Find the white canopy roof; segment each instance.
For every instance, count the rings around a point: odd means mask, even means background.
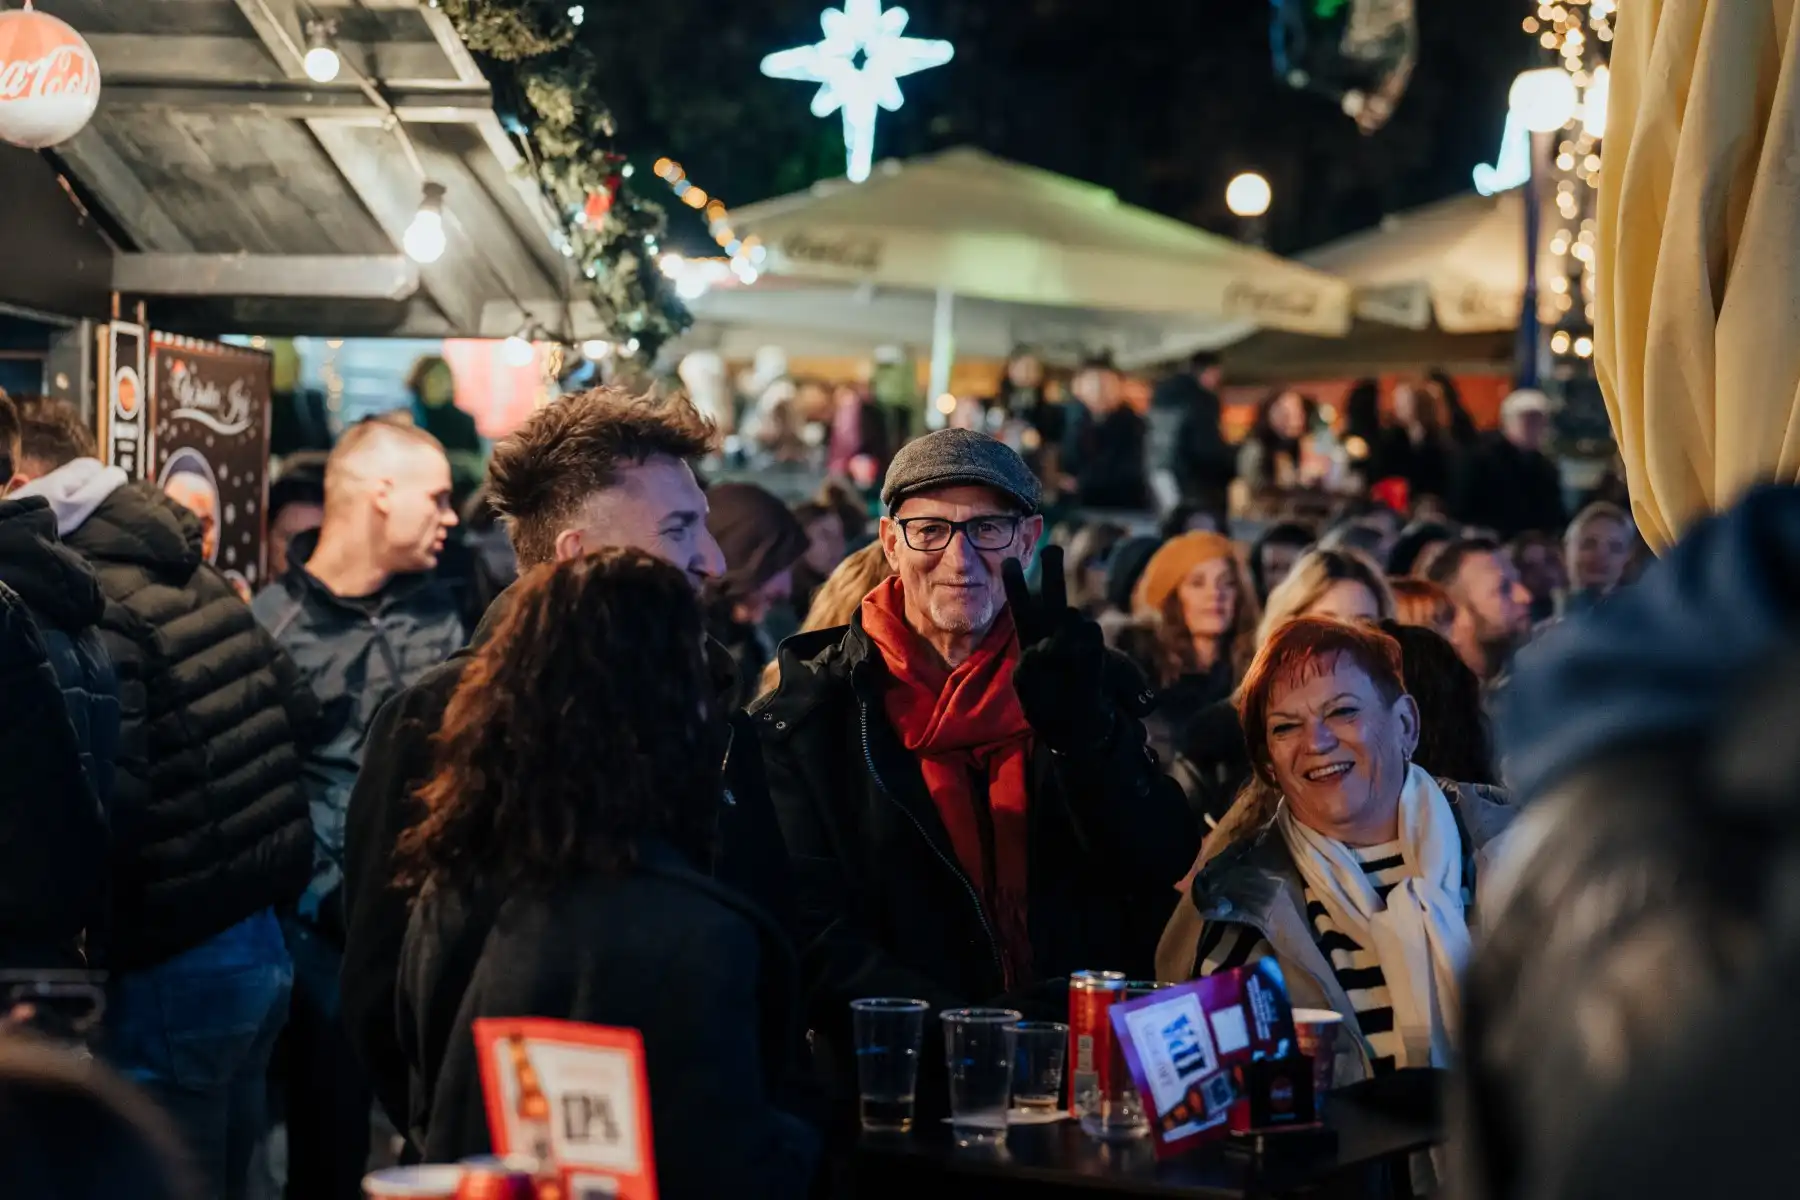
[[[866,184],[826,181],[805,192],[734,210],[738,235],[757,234],[768,248],[767,273],[827,284],[868,285],[1014,304],[1181,317],[1202,328],[1238,322],[1337,337],[1348,331],[1350,288],[1328,275],[1120,201],[1106,189],[964,148],[906,161],[882,164]]]
[[[1420,330],[1430,327],[1434,316],[1440,329],[1452,334],[1515,330],[1521,316],[1526,275],[1524,195],[1514,190],[1490,198],[1471,194],[1387,218],[1377,228],[1333,242],[1301,256],[1302,262],[1347,281],[1355,290],[1355,314],[1364,319]]]

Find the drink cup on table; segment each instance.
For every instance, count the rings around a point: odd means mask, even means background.
[[[1096,1139],[1107,1142],[1129,1142],[1147,1137],[1150,1132],[1150,1123],[1125,1058],[1122,1045],[1112,1031],[1109,1012],[1106,1025],[1109,1036],[1107,1043],[1108,1065],[1103,1086],[1099,1090],[1098,1103],[1087,1110],[1080,1118],[1083,1130]],[[1115,993],[1115,1002],[1125,1002],[1142,998],[1173,985],[1149,981],[1129,981],[1122,984]]]
[[[1016,1026],[1016,1055],[1013,1083],[1013,1104],[1015,1109],[1033,1113],[1055,1113],[1063,1108],[1063,1079],[1070,1027],[1061,1023],[1029,1021]]]
[[[913,1128],[915,1093],[927,1001],[903,998],[872,998],[851,1001],[863,1127],[870,1131],[906,1132]]]
[[[1297,1049],[1301,1056],[1311,1059],[1313,1066],[1313,1091],[1316,1108],[1322,1110],[1326,1095],[1334,1085],[1337,1044],[1344,1023],[1341,1014],[1327,1009],[1297,1009],[1293,1013]]]
[[[1109,1016],[1111,1006],[1121,998],[1127,981],[1124,972],[1076,971],[1070,978],[1069,1009],[1071,1030],[1066,1069],[1070,1077],[1070,1107],[1072,1113],[1079,1121],[1099,1112],[1102,1096],[1110,1083],[1113,1036]]]
[[[368,1174],[363,1181],[363,1194],[367,1200],[456,1200],[464,1173],[463,1168],[455,1165],[430,1164],[393,1167]]]
[[[967,1008],[943,1013],[953,1132],[958,1146],[992,1146],[1004,1143],[1011,1100],[1017,1028],[1023,1014],[1011,1009]]]

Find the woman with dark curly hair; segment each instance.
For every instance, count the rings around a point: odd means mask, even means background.
[[[804,1195],[818,1147],[814,1134],[775,1100],[794,1045],[794,961],[784,937],[766,915],[707,876],[718,821],[724,744],[705,653],[699,600],[680,572],[636,550],[612,550],[534,570],[511,592],[509,610],[462,675],[437,739],[436,772],[418,795],[427,813],[399,842],[403,873],[422,888],[403,949],[399,987],[401,1039],[413,1073],[411,1135],[430,1161],[451,1161],[491,1149],[470,1025],[483,1016],[538,1016],[639,1029],[645,1044],[660,1191],[667,1197]],[[444,1003],[445,991],[462,995],[454,1009]]]
[[[1484,707],[1481,682],[1446,638],[1432,628],[1389,620],[1379,626],[1400,645],[1406,689],[1420,709],[1421,728],[1413,760],[1435,776],[1473,784],[1498,785],[1492,743]]]

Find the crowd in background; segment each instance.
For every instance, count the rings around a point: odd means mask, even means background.
[[[1306,786],[1263,727],[1271,705],[1311,703],[1282,672],[1311,656],[1356,663],[1346,687],[1394,710],[1370,770],[1404,807],[1447,802],[1467,825],[1458,860],[1473,863],[1508,820],[1489,722],[1519,650],[1543,629],[1610,604],[1645,561],[1629,515],[1606,499],[1569,506],[1546,440],[1545,398],[1515,392],[1497,430],[1478,435],[1443,376],[1402,385],[1385,413],[1372,386],[1357,390],[1338,429],[1300,392],[1270,393],[1240,445],[1222,434],[1219,365],[1204,355],[1159,384],[1146,417],[1120,401],[1118,372],[1099,360],[1075,374],[1068,404],[1047,393],[1041,363],[1024,353],[1009,363],[1005,393],[940,434],[905,444],[866,394],[844,393],[828,440],[835,473],[816,496],[793,505],[737,472],[693,407],[596,392],[553,403],[483,459],[434,364],[414,373],[415,409],[348,429],[327,453],[292,456],[269,491],[270,576],[250,605],[204,559],[200,523],[166,495],[103,464],[81,419],[54,402],[0,403],[0,725],[11,778],[0,900],[0,967],[105,969],[104,1017],[83,1034],[161,1109],[138,1120],[146,1155],[181,1141],[212,1196],[259,1196],[280,1175],[293,1198],[355,1197],[385,1115],[407,1153],[438,1157],[486,1149],[486,1121],[465,1026],[484,1011],[527,1011],[641,1027],[655,1047],[720,1003],[763,1024],[723,1029],[685,1065],[651,1054],[659,1155],[672,1195],[700,1195],[710,1179],[788,1195],[832,1138],[846,999],[872,992],[1041,1008],[1060,970],[1115,965],[1174,978],[1292,951],[1201,919],[1230,885],[1214,859]],[[1365,1072],[1422,1062],[1368,986],[1368,914],[1332,890],[1345,861],[1295,854],[1323,957],[1313,976],[1364,1022]],[[744,1121],[704,1153],[683,1143],[711,1111],[685,1075],[705,1070],[742,1088]],[[986,770],[981,828],[962,825],[965,755]],[[680,982],[649,996],[617,982],[654,969]],[[940,919],[964,903],[948,879],[968,887],[968,939]],[[809,1051],[776,1016],[791,1006],[817,1036]],[[285,1168],[267,1162],[268,1129],[286,1129]],[[879,932],[842,916],[886,912]],[[1329,835],[1286,829],[1295,848]],[[876,661],[894,684],[869,690]]]

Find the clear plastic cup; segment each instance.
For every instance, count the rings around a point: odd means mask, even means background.
[[[871,998],[851,1001],[863,1128],[873,1131],[908,1132],[913,1126],[919,1057],[923,1038],[923,1021],[930,1004],[922,1000],[902,998]]]
[[[1004,1142],[1011,1099],[1017,1028],[1022,1015],[1011,1009],[969,1008],[943,1012],[953,1134],[959,1146],[997,1145]]]
[[[1033,1113],[1050,1113],[1062,1110],[1064,1072],[1069,1039],[1069,1026],[1052,1022],[1025,1021],[1016,1026],[1016,1054],[1013,1078],[1013,1108]]]

